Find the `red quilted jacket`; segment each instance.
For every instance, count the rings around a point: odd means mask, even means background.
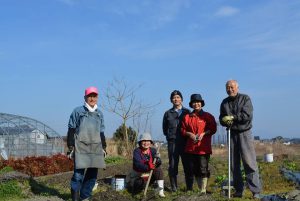
[[[185,149],[185,152],[188,153],[201,155],[206,154],[212,154],[211,141],[211,136],[216,133],[217,127],[217,125],[214,116],[209,113],[202,110],[198,113],[195,113],[195,111],[189,114],[185,115],[182,122],[182,126],[181,130],[184,137],[187,137],[187,141]],[[195,134],[200,134],[206,131],[210,129],[210,134],[208,135],[204,135],[204,136],[201,141],[198,141],[198,143],[194,143],[194,141],[190,138],[186,136],[186,132],[191,132]]]

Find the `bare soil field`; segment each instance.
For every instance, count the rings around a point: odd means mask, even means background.
[[[114,165],[108,165],[105,170],[99,170],[97,182],[98,182],[98,187],[91,200],[96,201],[100,200],[108,201],[149,200],[168,200],[181,201],[186,200],[190,201],[203,200],[211,201],[216,200],[224,201],[228,199],[224,196],[220,196],[220,191],[221,187],[217,185],[217,178],[227,174],[227,167],[226,162],[228,153],[226,148],[214,147],[214,153],[212,156],[211,167],[210,165],[211,173],[208,189],[213,194],[208,194],[200,197],[195,184],[193,192],[185,192],[185,186],[183,170],[180,164],[178,178],[179,192],[173,193],[169,191],[169,182],[167,172],[168,161],[166,151],[164,148],[161,153],[163,162],[162,166],[165,180],[165,184],[166,198],[159,198],[153,186],[148,191],[146,199],[141,199],[143,198],[142,194],[132,196],[128,191],[117,191],[113,189],[111,184],[107,183],[107,179],[115,176],[116,175],[127,175],[130,171],[132,167],[132,161],[128,159],[125,163]],[[295,156],[297,159],[294,164],[299,164],[300,145],[291,146],[273,145],[271,146],[274,151],[274,163],[263,163],[263,156],[266,152],[266,145],[262,144],[256,144],[258,159],[264,187],[263,194],[280,194],[297,189],[298,187],[291,182],[286,181],[280,174],[279,169],[285,159],[293,163]],[[30,188],[22,189],[28,195],[28,199],[23,199],[23,201],[54,201],[71,200],[70,193],[70,182],[73,172],[66,172],[52,175],[30,178],[25,175],[20,176],[19,174],[14,178],[18,180],[28,180]],[[252,200],[249,190],[246,193],[245,198],[241,199],[232,199],[235,201],[248,200]],[[13,180],[14,176],[10,176]]]

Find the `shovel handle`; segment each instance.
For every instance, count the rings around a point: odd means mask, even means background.
[[[146,185],[144,192],[144,197],[146,197],[147,192],[150,182],[153,172],[153,169],[151,169],[149,175]],[[158,145],[157,152],[158,153],[159,153],[160,145]],[[158,158],[154,158],[153,163],[155,164],[157,159]]]

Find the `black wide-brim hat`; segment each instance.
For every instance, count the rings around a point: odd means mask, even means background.
[[[190,98],[189,106],[192,108],[193,108],[192,105],[193,102],[200,101],[201,102],[201,106],[202,108],[205,104],[204,100],[203,100],[201,95],[199,94],[192,94]]]

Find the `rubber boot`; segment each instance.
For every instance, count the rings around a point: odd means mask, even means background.
[[[71,195],[72,201],[80,201],[80,198],[79,191],[74,191],[72,188],[71,190]]]
[[[157,180],[158,187],[159,197],[165,197],[164,190],[164,180]]]
[[[170,176],[169,179],[170,179],[170,183],[172,192],[176,192],[177,190],[177,177],[175,176],[176,177]]]
[[[208,179],[207,177],[203,177],[205,178],[201,178],[201,184],[200,193],[202,194],[206,194],[206,191]]]
[[[202,187],[202,178],[200,177],[195,177],[196,183],[197,181],[197,185],[199,189],[200,191]]]
[[[188,191],[192,191],[193,189],[193,183],[194,181],[193,177],[189,178],[186,177],[185,179],[186,183],[186,190]]]

